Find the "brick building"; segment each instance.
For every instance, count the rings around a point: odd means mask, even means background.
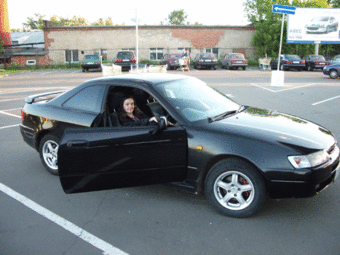
[[[256,28],[249,26],[138,26],[139,42],[139,59],[156,60],[160,60],[164,54],[170,52],[181,51],[188,48],[190,50],[192,58],[201,52],[214,52],[219,58],[230,52],[241,52],[249,59],[254,58],[254,50],[251,46],[251,41]],[[130,49],[135,50],[136,44],[136,26],[107,26],[85,27],[64,27],[58,26],[48,21],[44,21],[44,36],[45,48],[48,52],[49,62],[57,64],[71,62],[79,62],[85,54],[98,54],[102,56],[104,61],[106,60],[110,62],[116,55],[118,51],[125,49]]]

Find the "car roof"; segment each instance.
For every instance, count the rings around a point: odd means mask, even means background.
[[[120,81],[130,81],[139,83],[143,82],[154,85],[158,84],[177,80],[193,78],[194,77],[183,75],[178,74],[156,73],[143,73],[141,74],[128,74],[113,76],[107,77],[103,77],[91,80],[88,82],[96,82],[100,81],[101,82],[116,83]]]

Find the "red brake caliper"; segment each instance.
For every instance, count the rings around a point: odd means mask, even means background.
[[[244,194],[245,194],[245,198],[248,198],[250,196],[250,192],[252,191],[245,191]],[[247,180],[245,179],[243,179],[242,182],[243,185],[245,185],[249,184]]]

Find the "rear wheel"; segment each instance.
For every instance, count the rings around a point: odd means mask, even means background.
[[[335,79],[338,77],[338,72],[334,69],[333,69],[329,71],[329,74],[330,78]]]
[[[54,175],[58,175],[59,174],[58,169],[58,151],[60,139],[59,137],[53,134],[47,134],[41,139],[39,147],[39,152],[41,160],[43,164],[47,171]]]
[[[205,194],[210,204],[220,213],[227,216],[242,218],[251,216],[258,212],[263,205],[266,199],[266,187],[263,179],[254,166],[243,160],[236,158],[229,158],[221,161],[214,165],[207,175],[205,182]]]

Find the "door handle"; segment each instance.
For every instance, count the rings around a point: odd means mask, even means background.
[[[78,140],[76,141],[71,141],[67,142],[67,146],[70,147],[84,147],[88,146],[88,141],[84,140]]]

